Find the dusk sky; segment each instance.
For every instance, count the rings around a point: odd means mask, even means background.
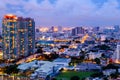
[[[34,18],[37,26],[58,26],[56,25],[65,26],[100,26],[113,25],[120,24],[120,0],[0,0],[0,23],[2,19],[2,17],[6,14],[7,14],[11,13],[17,15],[17,16],[30,17]]]

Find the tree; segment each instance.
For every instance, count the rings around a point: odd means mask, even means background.
[[[95,73],[90,76],[93,77],[93,78],[103,76],[103,73],[101,72],[97,72],[99,73]]]
[[[106,77],[104,77],[103,80],[110,80]]]
[[[80,54],[85,55],[86,53],[87,52],[82,50],[81,49]]]
[[[99,58],[96,58],[93,60],[97,63],[95,64],[100,64],[101,62]]]
[[[51,59],[55,59],[59,57],[59,55],[55,52],[54,52],[50,54],[51,58]]]
[[[106,43],[109,43],[111,41],[107,39],[103,41]]]
[[[112,79],[113,78],[115,79],[120,75],[116,73],[115,73],[110,75]]]
[[[113,64],[108,64],[107,66],[103,67],[103,70],[108,69],[116,69],[117,73],[118,72],[118,68],[120,67]]]
[[[15,65],[6,66],[4,72],[5,73],[9,74],[14,73],[18,73],[19,71],[20,70],[16,68],[19,66],[15,64]]]
[[[87,51],[85,51],[81,50],[79,54],[81,62],[82,61],[85,59],[85,58]]]
[[[111,50],[111,49],[108,45],[102,44],[104,45],[99,45],[94,47],[94,48],[102,50]]]
[[[61,48],[68,48],[68,45],[61,45]]]
[[[56,78],[52,78],[51,80],[58,80]]]
[[[80,80],[86,80],[86,78],[84,77]]]
[[[103,53],[102,52],[101,57],[105,58],[105,54]]]
[[[0,63],[4,63],[5,61],[6,60],[0,59]]]
[[[55,52],[50,53],[52,54],[46,54],[42,55],[46,58],[44,59],[51,60],[58,58],[60,56]]]
[[[80,56],[80,60],[83,61],[85,59],[85,55],[81,55],[83,56]]]
[[[42,47],[38,49],[37,49],[36,53],[43,53]]]
[[[77,76],[72,76],[70,80],[79,80],[81,79]]]
[[[50,76],[49,74],[46,78],[46,80],[50,80]]]

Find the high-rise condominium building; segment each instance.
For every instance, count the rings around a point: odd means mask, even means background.
[[[22,56],[22,58],[29,55],[29,54],[33,54],[34,53],[34,49],[35,45],[34,47],[35,43],[34,45],[35,41],[35,24],[34,20],[30,18],[26,18],[18,17],[14,15],[10,14],[11,15],[5,15],[3,18],[2,24],[2,28],[3,44],[3,58],[6,59],[11,59],[9,60],[14,59],[21,58]]]
[[[76,27],[72,29],[72,36],[74,36],[80,34],[84,34],[85,32],[84,28],[82,27]]]
[[[117,62],[120,62],[120,45],[118,43],[116,50],[115,58]]]

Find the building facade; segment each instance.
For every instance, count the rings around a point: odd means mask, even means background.
[[[28,39],[27,37],[28,45],[28,52],[29,54],[33,54],[34,53],[35,41],[35,24],[34,20],[30,18],[26,18],[25,20],[27,25],[27,29],[28,37],[27,35]]]
[[[76,27],[72,29],[72,36],[74,36],[80,34],[84,34],[85,32],[84,28],[80,27]]]
[[[35,34],[35,24],[34,20],[30,18],[26,18],[18,17],[14,15],[5,15],[2,22],[2,29],[3,45],[3,58],[6,59],[15,59],[22,58],[29,55],[29,54],[33,54],[34,52]]]
[[[115,56],[116,62],[120,62],[120,45],[118,44],[116,49],[116,53]]]

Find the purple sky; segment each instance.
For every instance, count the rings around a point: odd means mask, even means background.
[[[38,26],[58,26],[56,25],[65,26],[100,26],[113,25],[120,24],[120,0],[0,0],[0,23],[1,21],[1,17],[2,19],[3,15],[10,13],[18,15],[18,16],[31,17],[35,19],[37,27]]]

